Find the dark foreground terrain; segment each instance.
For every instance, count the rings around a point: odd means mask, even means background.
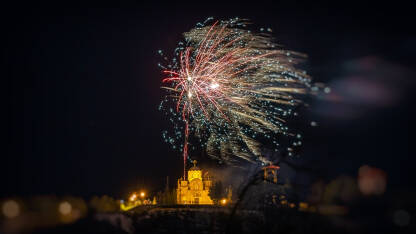
[[[90,216],[71,225],[58,227],[53,229],[41,230],[37,233],[79,233],[83,232],[98,233],[228,233],[272,233],[276,232],[291,233],[320,233],[333,230],[327,220],[318,215],[302,213],[291,210],[281,210],[270,216],[258,211],[239,211],[233,216],[230,215],[230,209],[218,207],[214,208],[200,207],[196,208],[168,208],[139,209],[124,213],[101,213]]]
[[[177,207],[141,207],[127,212],[119,213],[100,213],[92,214],[70,225],[61,226],[51,229],[39,230],[35,233],[258,233],[283,233],[287,234],[292,233],[407,233],[411,231],[404,229],[399,230],[388,224],[381,222],[378,224],[369,224],[368,220],[363,222],[355,221],[342,216],[329,216],[308,212],[302,212],[295,209],[284,208],[261,210],[238,210],[233,216],[230,208],[218,207]]]

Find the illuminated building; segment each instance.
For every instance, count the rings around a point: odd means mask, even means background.
[[[278,170],[281,168],[278,166],[270,164],[269,166],[266,166],[262,168],[264,171],[264,180],[267,181],[265,180],[273,181],[273,183],[277,183],[277,170]],[[272,174],[272,178],[270,178],[271,176]]]
[[[212,181],[210,177],[209,179],[208,173],[202,174],[202,170],[196,166],[196,161],[193,161],[194,166],[188,170],[188,178],[182,178],[178,179],[177,196],[177,204],[202,204],[209,205],[213,204],[213,202],[209,195],[209,190],[212,185]]]

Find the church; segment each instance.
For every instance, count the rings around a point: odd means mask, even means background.
[[[196,166],[196,162],[194,159],[193,163],[194,165],[188,171],[188,178],[182,178],[178,179],[177,196],[177,204],[185,204],[208,205],[212,205],[213,202],[209,195],[209,190],[212,185],[212,181],[210,177],[206,171],[204,175],[201,170]]]

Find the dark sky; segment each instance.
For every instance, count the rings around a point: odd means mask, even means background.
[[[286,47],[309,55],[308,70],[316,81],[327,83],[333,91],[328,97],[312,100],[310,112],[304,115],[306,121],[318,121],[319,127],[305,131],[304,157],[313,159],[312,167],[319,167],[331,176],[342,174],[356,175],[358,168],[365,163],[387,171],[390,188],[412,188],[410,179],[416,161],[412,137],[415,127],[415,115],[414,106],[416,35],[414,31],[411,8],[394,2],[385,6],[381,3],[362,5],[364,1],[337,1],[334,5],[304,4],[294,1],[242,4],[204,2],[191,4],[178,4],[165,5],[160,2],[145,6],[133,1],[126,1],[117,6],[75,4],[58,1],[53,4],[31,5],[20,3],[2,6],[0,12],[2,25],[1,70],[6,103],[3,107],[6,142],[1,153],[1,196],[46,194],[90,196],[96,194],[122,195],[132,186],[141,185],[154,188],[163,187],[165,177],[178,178],[182,171],[181,156],[162,141],[161,132],[169,123],[157,109],[163,93],[160,89],[161,74],[157,64],[160,60],[156,51],[161,48],[169,54],[181,38],[181,34],[209,16],[226,19],[237,16],[250,19],[259,27],[271,27],[277,40]]]

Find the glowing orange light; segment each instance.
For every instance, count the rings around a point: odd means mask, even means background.
[[[145,196],[145,192],[141,192],[140,195],[141,198],[144,198]]]
[[[70,203],[66,201],[62,202],[61,202],[58,209],[61,214],[64,215],[69,215],[71,213],[72,209],[72,207]]]
[[[134,193],[130,196],[129,200],[133,202],[134,201],[137,199],[137,195],[138,194]]]
[[[305,202],[300,202],[299,205],[299,210],[303,211],[307,211],[307,210],[309,206],[309,204]]]
[[[13,218],[18,216],[20,212],[19,204],[15,201],[13,200],[9,200],[5,202],[4,203],[2,207],[3,214],[8,218]]]
[[[386,189],[387,179],[387,175],[383,170],[365,165],[360,167],[358,175],[358,186],[361,192],[362,193],[367,196],[372,195],[380,195],[384,193]]]
[[[222,199],[221,202],[222,205],[226,205],[227,201],[226,199]]]

